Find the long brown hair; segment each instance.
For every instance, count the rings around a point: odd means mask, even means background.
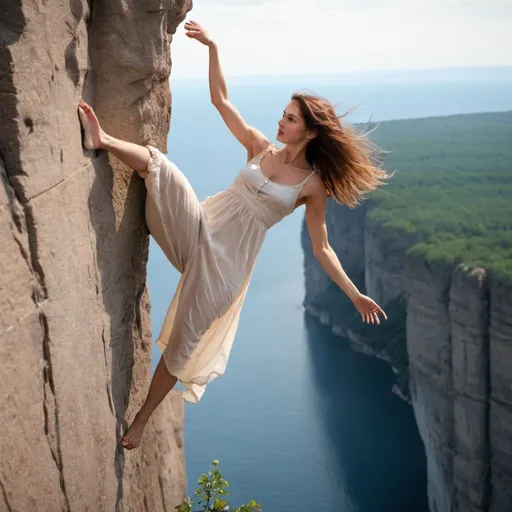
[[[333,106],[325,99],[319,96],[308,94],[295,93],[292,97],[298,104],[307,128],[316,132],[316,137],[311,140],[306,147],[306,159],[318,172],[326,187],[328,194],[338,202],[351,207],[357,206],[367,193],[386,183],[387,179],[391,177],[381,166],[379,159],[382,153],[379,147],[369,140],[366,133],[360,133],[341,119],[347,114],[338,117]]]

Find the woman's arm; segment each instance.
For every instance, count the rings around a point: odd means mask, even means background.
[[[208,43],[209,53],[209,84],[211,101],[214,105],[223,103],[223,102],[228,101],[228,92],[219,57],[218,48],[215,42],[210,39]]]
[[[306,208],[306,223],[312,244],[314,255],[329,276],[344,292],[350,299],[362,317],[363,321],[370,323],[381,323],[378,316],[379,312],[387,320],[386,313],[370,298],[361,293],[350,279],[344,270],[336,254],[329,244],[325,216],[327,196],[323,187],[318,187],[313,195],[307,197],[305,202]]]
[[[269,142],[260,131],[248,125],[233,104],[229,101],[226,83],[222,72],[217,45],[200,25],[194,21],[190,21],[185,24],[187,31],[187,36],[198,40],[209,48],[209,79],[210,95],[212,103],[218,111],[231,132],[244,147],[248,150],[249,154],[259,153],[263,147],[267,146]]]

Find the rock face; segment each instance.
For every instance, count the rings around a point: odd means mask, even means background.
[[[451,268],[436,268],[419,258],[410,257],[406,261],[406,282],[409,298],[407,313],[407,338],[410,361],[410,383],[412,399],[418,425],[428,456],[429,498],[431,510],[487,510],[487,502],[490,495],[489,483],[488,406],[488,287],[485,272],[459,267],[453,272]]]
[[[132,0],[45,2],[11,2],[0,14],[0,225],[0,414],[2,429],[0,440],[0,512],[91,510],[98,511],[169,511],[183,498],[186,487],[183,451],[183,405],[180,396],[171,394],[158,409],[147,429],[141,449],[126,453],[119,445],[120,437],[147,394],[150,377],[151,333],[145,268],[148,254],[148,235],[144,220],[144,184],[135,173],[104,152],[86,152],[82,147],[77,105],[82,97],[93,106],[105,130],[114,136],[142,144],[150,142],[165,151],[170,118],[170,44],[173,32],[191,6],[188,0],[137,1]]]
[[[363,226],[364,236],[364,244],[365,250],[364,269],[366,292],[378,302],[385,304],[403,294],[405,287],[405,275],[404,270],[406,250],[413,244],[413,240],[388,231],[384,233],[381,229],[368,222]]]
[[[492,483],[494,491],[494,500],[489,512],[498,512],[512,510],[512,373],[511,369],[512,353],[512,286],[508,286],[491,283],[490,290],[490,326],[489,333],[490,355],[490,384],[491,392],[489,429]]]
[[[484,512],[505,512],[512,509],[512,415],[510,362],[512,358],[512,326],[510,322],[512,289],[489,280],[483,269],[472,269],[460,264],[454,269],[432,267],[417,258],[409,257],[406,261],[406,282],[409,299],[407,314],[407,336],[410,365],[411,392],[418,425],[428,453],[429,473],[429,497],[432,510]]]
[[[483,269],[429,263],[415,253],[405,254],[413,241],[377,229],[361,216],[359,225],[355,226],[353,217],[348,217],[346,208],[335,205],[328,210],[328,225],[337,225],[337,232],[330,237],[349,275],[354,279],[364,273],[367,292],[385,306],[402,296],[406,302],[406,333],[404,337],[407,361],[410,398],[427,455],[429,504],[432,512],[509,512],[512,508],[512,324],[512,287],[492,281]],[[329,286],[327,276],[317,266],[304,236],[306,288],[305,308],[332,325],[335,332],[355,335],[343,311],[333,311],[331,301],[335,293]],[[349,238],[343,239],[344,226],[348,224],[352,232],[364,233],[364,250],[357,243],[357,251],[364,254],[364,264],[350,258],[350,248],[339,249],[340,245],[352,243]],[[362,342],[370,345],[367,352],[378,353],[370,336],[359,336]],[[394,355],[400,344],[390,338],[388,344],[395,344]]]

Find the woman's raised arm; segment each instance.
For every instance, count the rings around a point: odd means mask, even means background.
[[[216,108],[230,131],[247,150],[250,156],[259,152],[268,145],[268,141],[260,131],[248,125],[233,104],[229,101],[226,83],[221,68],[217,45],[204,29],[196,22],[190,21],[185,24],[187,36],[197,40],[209,48],[209,77],[210,95],[212,103]]]

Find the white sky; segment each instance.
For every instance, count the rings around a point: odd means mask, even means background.
[[[362,70],[512,65],[512,0],[194,0],[194,6],[186,19],[194,19],[204,26],[218,44],[223,69],[226,76],[249,75],[282,75],[332,73]],[[178,28],[171,47],[173,65],[171,78],[207,77],[208,51],[206,47],[184,35],[184,28],[182,23]]]

